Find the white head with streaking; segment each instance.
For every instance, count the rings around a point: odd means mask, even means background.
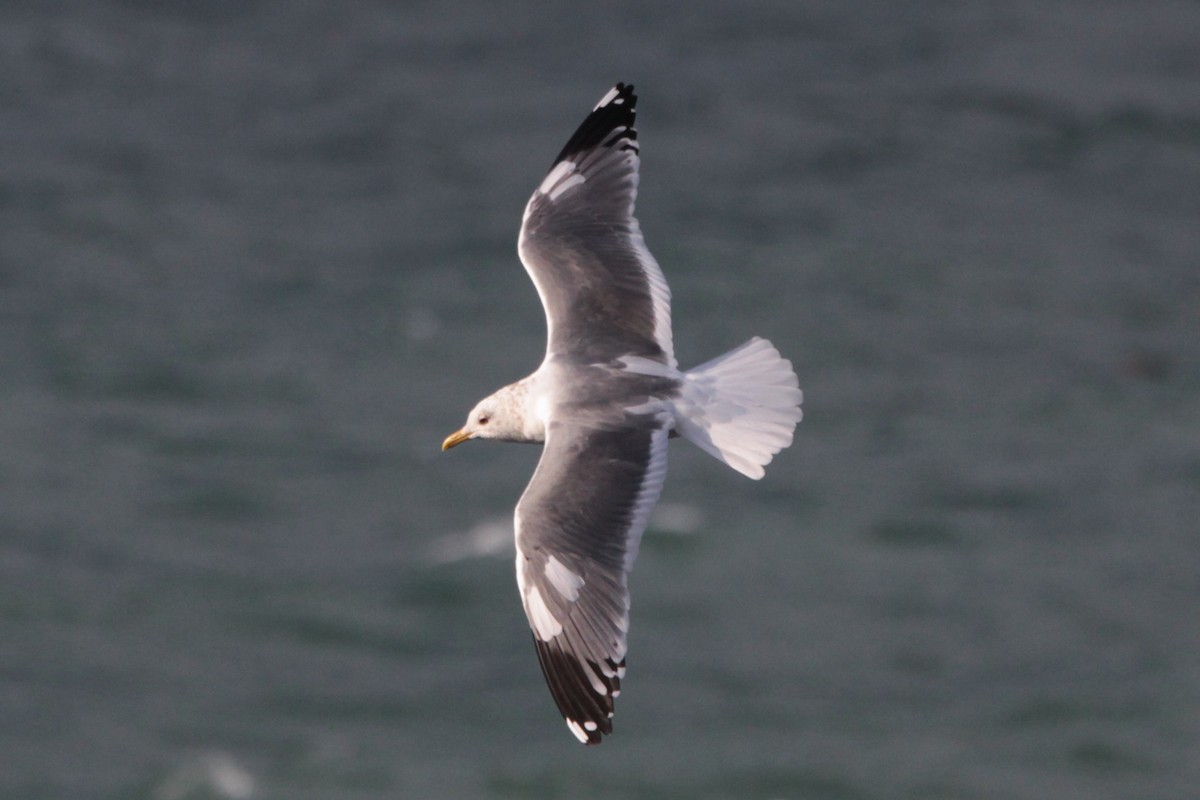
[[[491,439],[514,442],[540,442],[544,440],[544,427],[530,424],[531,415],[526,413],[525,405],[529,396],[528,378],[500,389],[477,403],[468,415],[466,423],[462,428],[446,438],[441,446],[444,451],[471,439]]]
[[[585,744],[596,744],[612,731],[613,706],[625,674],[630,602],[627,581],[647,522],[661,491],[666,472],[668,436],[675,432],[748,477],[759,479],[774,455],[791,443],[803,398],[793,369],[769,341],[758,337],[698,367],[681,372],[674,357],[670,315],[670,291],[661,270],[646,246],[634,212],[639,164],[633,86],[618,84],[604,96],[567,143],[526,205],[517,248],[547,313],[548,339],[545,361],[534,373],[475,404],[464,426],[443,441],[443,451],[473,438],[545,443],[539,464],[515,511],[517,583],[543,673],[570,732]]]

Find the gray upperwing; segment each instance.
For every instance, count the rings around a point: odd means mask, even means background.
[[[674,364],[670,324],[670,292],[659,266],[646,247],[634,211],[638,182],[639,155],[634,124],[636,97],[631,88],[618,83],[580,126],[528,203],[519,240],[519,252],[545,306],[549,330],[548,351],[574,357],[585,363],[603,363],[629,354]]]
[[[542,459],[517,507],[517,579],[545,677],[558,707],[572,732],[584,743],[593,744],[612,731],[613,700],[619,693],[624,668],[630,604],[627,581],[649,514],[659,496],[666,470],[667,433],[648,418],[643,426],[614,430],[555,424],[548,432]]]

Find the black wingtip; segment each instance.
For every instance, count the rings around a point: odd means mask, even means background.
[[[632,141],[638,139],[634,127],[637,99],[633,85],[619,82],[603,96],[592,111],[575,132],[553,162],[552,166],[580,152],[604,143],[614,131],[620,130],[623,137]]]
[[[600,744],[604,735],[612,734],[613,699],[620,690],[620,679],[616,676],[606,677],[596,665],[584,666],[573,653],[564,651],[557,640],[544,642],[533,636],[539,661],[554,701],[572,733],[585,745]],[[593,690],[586,669],[605,685],[605,695],[599,695]],[[620,665],[607,662],[611,673],[624,666],[624,659]]]

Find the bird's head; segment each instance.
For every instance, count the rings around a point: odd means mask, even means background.
[[[482,400],[468,414],[466,424],[459,430],[447,437],[442,444],[442,451],[447,450],[470,439],[498,439],[512,441],[522,441],[527,439],[524,430],[524,419],[516,392],[511,385]]]
[[[489,397],[477,404],[468,415],[465,425],[445,439],[442,446],[443,452],[467,440],[479,438],[496,438],[495,429],[491,426],[496,414],[496,406],[493,399]]]

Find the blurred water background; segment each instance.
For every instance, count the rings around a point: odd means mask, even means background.
[[[0,796],[7,798],[750,798],[804,800],[1195,798],[1200,766],[1200,13],[1196,2],[696,2],[688,4],[109,2],[64,1],[0,6]],[[537,448],[474,444],[443,455],[437,447],[479,397],[536,367],[544,345],[543,312],[514,252],[522,207],[561,145],[602,93],[619,79],[639,86],[643,173],[639,218],[673,287],[677,351],[685,366],[763,334],[793,360],[807,398],[795,444],[754,484],[686,444],[674,444],[668,485],[634,573],[630,669],[611,738],[599,749],[576,745],[544,688],[513,581],[509,514],[538,457]]]

